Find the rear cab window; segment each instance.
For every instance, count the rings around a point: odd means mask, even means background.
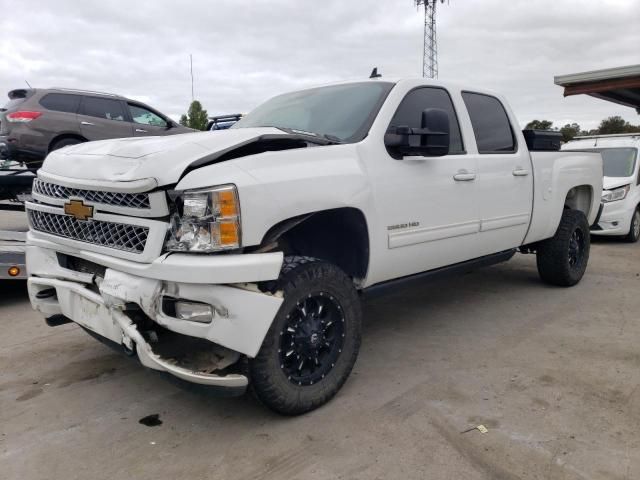
[[[470,117],[479,154],[500,154],[515,153],[517,150],[517,145],[514,133],[505,109],[501,102],[495,97],[489,95],[471,92],[462,92],[463,99]]]
[[[41,106],[48,110],[71,113],[77,113],[81,98],[79,95],[55,93],[49,93],[42,97],[39,102]]]
[[[408,92],[398,107],[393,117],[389,126],[388,132],[395,131],[395,127],[402,126],[407,126],[413,128],[421,128],[422,113],[425,109],[432,108],[442,109],[448,114],[450,126],[450,140],[449,155],[465,153],[458,120],[450,95],[445,89],[438,87],[419,87]],[[409,141],[412,146],[418,146],[420,141],[420,136],[417,135],[409,137]]]
[[[84,96],[82,99],[81,112],[82,114],[94,117],[117,121],[127,121],[127,117],[124,110],[122,102],[114,99],[94,97]]]

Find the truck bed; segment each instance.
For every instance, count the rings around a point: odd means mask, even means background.
[[[562,210],[556,207],[564,204],[566,199],[574,203],[574,207],[585,211],[590,225],[594,222],[599,210],[602,187],[602,160],[599,153],[557,151],[551,152],[535,151],[530,153],[534,174],[535,185],[532,216],[529,231],[524,243],[529,244],[552,237],[559,223]],[[593,185],[594,177],[598,183]],[[581,187],[572,188],[576,184]]]

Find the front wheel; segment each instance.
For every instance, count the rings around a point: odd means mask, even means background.
[[[625,238],[625,240],[631,243],[636,243],[640,238],[640,210],[638,207],[634,212],[631,222],[629,234]]]
[[[271,409],[286,415],[298,415],[319,407],[329,401],[343,385],[350,373],[357,357],[361,340],[361,310],[357,292],[350,278],[336,266],[313,257],[286,257],[276,289],[283,292],[284,300],[267,334],[256,358],[249,360],[249,372],[252,390],[258,399]]]
[[[565,209],[562,215],[560,223],[554,237],[541,242],[537,249],[536,255],[538,272],[544,282],[560,286],[572,286],[578,283],[584,275],[588,263],[590,248],[590,235],[588,221],[582,211]]]

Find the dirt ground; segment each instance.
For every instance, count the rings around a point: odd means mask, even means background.
[[[206,390],[186,388],[101,345],[73,324],[49,328],[29,306],[24,283],[0,283],[0,478],[5,480],[68,479],[417,479],[640,479],[640,288],[640,246],[601,240],[594,243],[588,273],[578,286],[568,289],[548,287],[538,281],[534,256],[517,255],[512,261],[461,276],[400,291],[366,302],[363,346],[353,374],[338,396],[323,408],[298,418],[285,418],[269,412],[248,397],[226,399],[213,397]],[[151,427],[139,423],[140,418],[157,413],[162,424]],[[482,423],[489,432],[463,432]]]

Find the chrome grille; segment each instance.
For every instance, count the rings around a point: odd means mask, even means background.
[[[149,195],[145,193],[133,193],[111,192],[79,189],[46,182],[35,178],[33,185],[33,192],[48,197],[66,200],[71,197],[76,197],[81,198],[86,201],[101,204],[121,207],[141,209],[150,209],[150,204]]]
[[[28,215],[33,229],[42,232],[87,243],[135,253],[143,253],[149,232],[149,228],[141,226],[118,223],[93,220],[89,221],[81,221],[67,215],[56,214],[34,210],[28,210]]]

